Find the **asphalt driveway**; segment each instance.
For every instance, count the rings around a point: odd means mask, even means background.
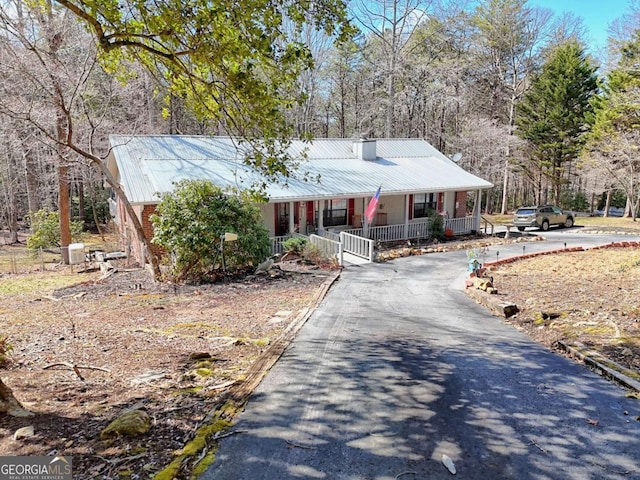
[[[470,300],[462,290],[467,260],[464,251],[399,259],[389,263],[347,268],[287,351],[258,388],[233,429],[242,432],[223,439],[215,462],[200,479],[250,480],[319,479],[381,480],[439,479],[452,477],[441,461],[444,454],[454,461],[458,479],[640,479],[640,410],[640,402],[581,365],[548,351]],[[557,247],[565,242],[586,244],[607,243],[609,239],[557,235],[550,242],[527,243],[527,252]],[[489,255],[504,257],[522,252],[522,244],[492,248]]]

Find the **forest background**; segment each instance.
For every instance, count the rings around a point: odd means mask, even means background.
[[[282,83],[253,84],[254,111],[287,125],[286,129],[266,131],[254,122],[246,105],[233,112],[202,112],[209,99],[180,88],[173,70],[163,67],[154,51],[113,58],[84,12],[106,9],[112,2],[0,1],[0,186],[0,221],[13,242],[27,215],[43,208],[56,210],[63,196],[70,195],[70,216],[98,226],[109,217],[104,169],[96,168],[108,152],[108,134],[228,134],[251,138],[317,137],[424,138],[447,155],[461,154],[460,166],[495,184],[483,201],[484,212],[506,212],[522,204],[553,202],[575,210],[589,211],[606,206],[623,207],[634,220],[638,210],[637,117],[640,112],[639,4],[632,0],[625,15],[610,25],[607,50],[593,54],[587,48],[588,31],[579,17],[566,13],[561,16],[523,0],[440,1],[436,0],[352,0],[345,11],[354,29],[325,28],[334,20],[337,25],[344,19],[326,14],[324,28],[303,17],[278,22],[274,38],[286,37],[293,44],[305,46],[294,53],[305,58],[304,65],[282,71]],[[216,109],[231,110],[236,98],[217,90]],[[267,103],[269,95],[282,100],[275,105]],[[288,49],[280,58],[294,56]]]

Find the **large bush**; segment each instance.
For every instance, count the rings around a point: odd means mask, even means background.
[[[32,234],[27,241],[27,248],[35,250],[41,248],[61,247],[61,239],[59,215],[57,211],[50,211],[42,209],[30,215],[29,219],[31,226]],[[70,226],[72,240],[76,241],[81,238],[83,230],[83,222],[71,221]]]
[[[237,241],[224,243],[224,255],[226,270],[232,273],[248,266],[256,265],[268,257],[270,250],[270,241],[267,229],[263,226],[261,212],[254,204],[252,198],[245,194],[225,192],[208,180],[185,180],[176,184],[173,192],[163,194],[156,214],[151,217],[155,233],[152,242],[162,247],[170,254],[174,277],[180,281],[202,282],[218,276],[223,268],[220,236],[227,232],[238,234]]]

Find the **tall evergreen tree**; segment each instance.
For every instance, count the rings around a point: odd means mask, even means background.
[[[620,48],[618,64],[608,75],[602,86],[602,93],[594,99],[593,127],[589,137],[589,146],[592,153],[598,160],[598,166],[605,171],[615,184],[624,190],[627,196],[627,208],[625,214],[635,219],[639,201],[638,186],[640,182],[640,161],[637,156],[640,149],[640,29],[634,33],[632,40]]]
[[[532,166],[546,178],[552,187],[554,202],[559,204],[562,186],[567,182],[567,168],[578,156],[584,144],[585,133],[588,129],[587,117],[592,110],[590,100],[598,90],[596,68],[588,59],[581,44],[574,40],[569,40],[552,50],[540,73],[534,76],[530,88],[517,108],[517,134],[529,143]]]

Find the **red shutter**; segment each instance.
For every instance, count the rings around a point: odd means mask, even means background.
[[[437,211],[440,213],[442,213],[443,203],[444,192],[440,192],[438,195],[437,206]]]
[[[348,201],[348,208],[347,225],[351,225],[352,224],[352,220],[355,210],[355,199],[351,198]]]
[[[277,236],[279,235],[279,227],[278,208],[278,203],[274,203],[274,235]]]
[[[408,217],[409,219],[413,219],[413,204],[414,198],[413,194],[410,194],[409,197],[409,206]]]
[[[314,201],[307,201],[307,225],[310,225],[315,226],[314,221]]]

